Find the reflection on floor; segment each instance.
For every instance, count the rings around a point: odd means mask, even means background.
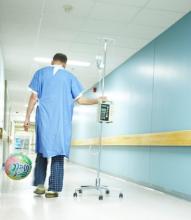
[[[3,172],[1,172],[0,187],[0,219],[15,220],[54,220],[58,219],[69,220],[85,219],[98,220],[146,220],[191,220],[191,202],[185,201],[141,186],[118,179],[106,175],[102,175],[102,180],[104,184],[117,188],[120,187],[123,189],[124,199],[120,200],[117,193],[111,191],[110,196],[105,196],[103,201],[99,201],[96,193],[92,191],[90,192],[84,192],[83,195],[74,200],[73,195],[74,189],[80,185],[87,184],[93,184],[96,175],[94,171],[66,162],[65,165],[65,187],[59,198],[51,199],[47,199],[44,197],[37,197],[32,194],[33,188],[31,185],[32,179],[32,174],[27,179],[20,181],[13,181],[8,179]]]

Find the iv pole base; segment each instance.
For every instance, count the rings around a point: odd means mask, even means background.
[[[86,185],[80,186],[80,187],[75,189],[75,191],[73,195],[74,198],[77,198],[79,194],[82,194],[84,190],[85,191],[93,190],[98,192],[98,198],[99,200],[103,200],[104,196],[103,197],[103,193],[105,190],[105,194],[108,195],[110,194],[110,188],[107,186],[101,185],[100,183],[100,179],[96,179],[95,184],[96,185]],[[115,189],[112,190],[119,191],[119,198],[122,199],[123,197],[123,192],[122,194],[121,190]]]

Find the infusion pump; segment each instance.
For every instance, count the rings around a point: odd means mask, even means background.
[[[111,123],[112,121],[112,102],[110,101],[103,101],[99,103],[98,106],[98,120],[101,124],[103,122],[107,123]]]

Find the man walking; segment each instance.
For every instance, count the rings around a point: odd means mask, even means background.
[[[36,151],[37,155],[36,159],[34,175],[34,186],[36,186],[34,193],[40,195],[45,194],[46,198],[51,198],[58,197],[58,193],[62,191],[64,171],[64,157],[69,157],[70,144],[71,140],[72,122],[72,118],[74,102],[84,105],[92,105],[98,103],[99,99],[88,99],[82,96],[82,91],[83,89],[80,83],[74,75],[65,70],[67,59],[66,55],[58,53],[53,57],[52,64],[39,70],[35,73],[29,86],[32,93],[30,97],[25,120],[24,125],[25,130],[27,131],[30,125],[30,116],[37,102],[36,117]],[[47,166],[48,158],[51,158],[51,173],[49,179],[49,184],[48,191],[46,191],[44,185],[46,177]]]

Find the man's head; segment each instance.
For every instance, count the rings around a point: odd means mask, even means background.
[[[61,53],[58,53],[54,55],[52,62],[53,66],[54,65],[58,64],[56,65],[62,65],[64,68],[66,66],[67,60],[67,56]]]

